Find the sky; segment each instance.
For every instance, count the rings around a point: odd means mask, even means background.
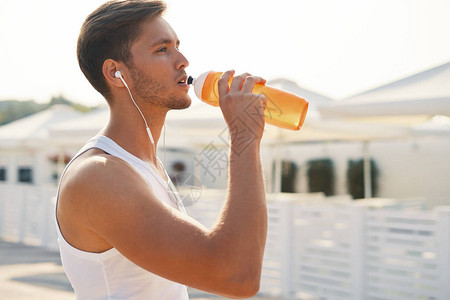
[[[450,61],[450,0],[270,0],[167,0],[168,8],[165,17],[176,31],[181,42],[180,49],[190,62],[187,73],[194,76],[209,70],[223,71],[234,68],[238,73],[247,72],[264,77],[268,80],[283,77],[294,81],[302,87],[338,100]],[[80,27],[87,15],[105,1],[95,0],[0,0],[0,100],[14,99],[47,102],[53,96],[62,95],[73,101],[92,106],[104,103],[104,99],[89,84],[79,69],[76,58],[76,43]],[[195,98],[191,87],[190,95]]]

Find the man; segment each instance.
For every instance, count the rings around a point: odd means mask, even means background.
[[[178,36],[162,16],[166,4],[159,1],[134,0],[130,1],[109,1],[88,16],[81,29],[77,51],[80,68],[94,87],[105,97],[110,107],[110,119],[105,128],[84,147],[70,163],[63,174],[58,192],[57,217],[59,242],[64,268],[78,299],[188,299],[186,286],[229,297],[240,298],[252,296],[258,292],[267,230],[267,215],[259,146],[264,126],[265,97],[251,93],[254,84],[266,82],[261,78],[245,74],[235,77],[228,87],[233,71],[225,72],[219,82],[220,105],[225,119],[230,128],[231,143],[228,193],[216,224],[209,230],[185,214],[172,194],[168,177],[155,152],[166,114],[171,109],[184,109],[190,106],[186,73],[187,59],[180,53]],[[245,117],[248,110],[257,111],[257,118]],[[242,139],[247,140],[246,147],[237,149]]]

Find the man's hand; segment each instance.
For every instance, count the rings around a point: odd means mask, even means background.
[[[266,96],[252,93],[255,84],[263,84],[267,81],[261,77],[253,76],[247,73],[234,77],[230,86],[228,84],[235,71],[228,71],[223,73],[218,83],[219,99],[219,103],[226,122],[229,127],[232,145],[238,140],[254,140],[259,142],[262,136],[265,124],[264,119],[264,111],[267,100]]]

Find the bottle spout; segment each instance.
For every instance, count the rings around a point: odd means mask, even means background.
[[[198,99],[203,101],[202,96],[202,94],[203,86],[207,77],[210,72],[207,72],[200,74],[198,77],[194,78],[191,76],[188,77],[187,83],[188,85],[191,84],[193,85],[194,91]]]

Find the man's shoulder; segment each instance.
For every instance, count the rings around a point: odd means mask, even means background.
[[[76,247],[84,251],[95,252],[102,252],[112,247],[105,235],[98,233],[104,231],[106,226],[114,226],[114,222],[122,223],[121,217],[128,214],[122,214],[128,202],[123,199],[132,195],[136,184],[142,184],[140,174],[127,163],[121,159],[97,149],[91,149],[76,158],[68,167],[61,181],[57,206],[57,219],[62,233],[67,241]],[[107,219],[107,215],[115,215],[115,218]]]
[[[61,181],[61,189],[69,193],[74,192],[78,194],[83,194],[83,191],[95,192],[104,188],[112,189],[117,188],[123,185],[127,185],[135,183],[141,179],[143,179],[141,174],[125,161],[115,156],[106,153],[99,149],[90,149],[75,159],[67,169]]]

